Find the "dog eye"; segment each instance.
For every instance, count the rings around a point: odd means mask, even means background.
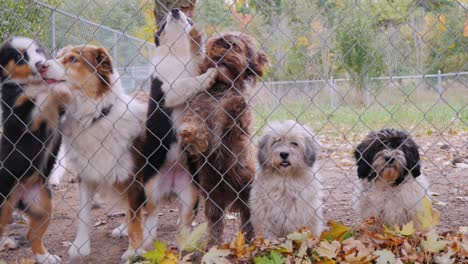
[[[294,142],[289,143],[294,146],[298,146],[299,144],[298,143],[293,141]]]
[[[41,48],[37,48],[36,51],[36,53],[43,53],[43,50]]]
[[[77,57],[74,56],[70,56],[72,57],[69,57],[68,62],[71,63],[75,63],[77,61]]]
[[[233,46],[231,43],[227,42],[225,42],[223,46],[225,49],[232,49],[232,45]]]

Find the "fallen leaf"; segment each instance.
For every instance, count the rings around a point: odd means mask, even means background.
[[[178,256],[173,252],[172,251],[168,252],[166,251],[164,258],[159,264],[178,264]]]
[[[18,244],[17,243],[13,238],[6,236],[2,237],[0,237],[0,252],[2,251],[6,251],[16,249],[18,248]]]
[[[324,240],[333,241],[333,240],[342,241],[344,240],[346,235],[350,230],[348,227],[338,222],[332,221],[330,221],[326,224],[329,226],[329,230],[323,231],[320,237],[320,240]]]
[[[343,241],[342,244],[343,251],[345,252],[345,256],[344,259],[347,263],[352,264],[370,263],[373,259],[377,258],[376,257],[370,254],[375,250],[372,248],[368,248],[360,241],[353,238],[350,238]]]
[[[230,255],[230,250],[222,249],[217,249],[216,247],[212,247],[203,257],[201,261],[202,264],[229,264],[231,263],[226,257]]]
[[[421,242],[421,246],[424,251],[432,253],[438,253],[442,250],[444,249],[448,242],[443,240],[440,240],[436,230],[432,229],[426,235],[426,240],[422,240]]]
[[[179,235],[176,239],[176,242],[180,250],[191,252],[203,249],[203,242],[202,240],[207,230],[207,225],[208,224],[204,223],[194,228],[191,232]]]
[[[410,236],[414,235],[416,231],[414,227],[413,221],[410,221],[410,222],[404,225],[403,225],[401,229],[397,226],[396,227],[396,232],[401,235],[406,236]]]
[[[332,259],[336,258],[341,246],[339,242],[335,240],[336,241],[332,241],[331,243],[327,241],[321,241],[318,248],[316,250],[320,257],[329,258],[327,259]]]
[[[287,236],[287,238],[299,244],[300,246],[296,254],[299,258],[301,258],[307,253],[308,243],[308,234],[305,232],[296,232]]]
[[[315,263],[320,264],[336,264],[336,261],[335,261],[331,259],[323,259],[325,260],[321,260],[317,262],[313,262]]]
[[[376,264],[396,264],[396,259],[395,255],[391,252],[385,249],[381,250],[377,250],[373,252],[373,256],[374,255],[379,257],[376,259]]]
[[[96,222],[93,226],[93,227],[97,227],[107,224],[107,221],[100,221]]]
[[[271,253],[270,251],[270,256],[259,256],[254,258],[254,263],[257,264],[281,264],[285,263],[285,258],[280,254],[276,252],[272,251]]]
[[[167,248],[167,244],[159,241],[155,241],[153,244],[154,249],[145,253],[143,255],[146,260],[150,260],[153,263],[159,263],[164,259],[166,252]]]
[[[434,259],[436,264],[451,264],[455,263],[455,258],[453,258],[453,251],[452,253],[450,249],[448,252],[444,254],[439,256],[435,256],[435,258]]]
[[[26,259],[22,258],[20,263],[23,264],[35,264],[36,262],[35,260],[31,259]]]
[[[233,240],[230,245],[230,248],[233,249],[237,258],[243,258],[245,255],[245,237],[243,233],[244,232],[238,232]]]
[[[440,214],[434,210],[433,211],[432,205],[430,201],[427,197],[424,197],[423,201],[422,199],[421,207],[416,213],[417,218],[421,228],[422,229],[424,230],[429,228],[438,224],[440,220]]]
[[[437,205],[442,206],[446,206],[448,203],[440,201],[435,201],[434,204]]]

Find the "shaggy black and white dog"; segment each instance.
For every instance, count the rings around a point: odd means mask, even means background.
[[[412,220],[416,220],[416,213],[421,207],[421,203],[427,192],[429,187],[429,183],[427,179],[421,172],[420,157],[417,143],[405,132],[392,129],[384,129],[378,132],[371,132],[357,147],[353,153],[357,162],[357,173],[361,181],[355,193],[354,204],[361,217],[366,218],[374,216],[379,223],[392,226],[396,224],[401,225],[405,224]]]

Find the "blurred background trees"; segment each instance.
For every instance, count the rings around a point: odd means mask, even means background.
[[[365,87],[366,78],[382,75],[397,75],[435,73],[439,70],[443,72],[468,71],[468,51],[467,53],[468,37],[464,31],[468,19],[466,12],[468,0],[312,0],[198,0],[194,17],[195,22],[204,29],[208,36],[217,32],[236,30],[252,34],[271,57],[272,65],[267,78],[274,80],[292,80],[327,79],[331,76],[352,78],[358,87]],[[156,29],[153,12],[154,5],[153,0],[82,0],[45,0],[44,2],[60,9],[149,41],[153,41],[153,33]],[[19,35],[37,36],[47,43],[50,36],[50,12],[34,4],[34,0],[0,0],[0,35],[1,41],[12,34]],[[72,34],[77,40],[84,36],[89,39],[102,34],[99,29],[91,30],[84,29]],[[71,29],[77,21],[62,16],[56,23],[63,32]],[[114,39],[110,38],[101,44],[111,47]],[[123,50],[123,56],[132,56]]]

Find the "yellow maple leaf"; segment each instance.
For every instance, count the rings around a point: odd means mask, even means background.
[[[397,224],[397,226],[395,226],[396,233],[405,236],[411,236],[415,234],[416,230],[414,226],[414,225],[413,221],[410,221],[410,222],[404,225],[403,225],[401,229],[400,228]]]
[[[421,207],[416,213],[420,228],[423,230],[427,229],[438,224],[440,220],[440,215],[437,211],[433,210],[432,205],[430,201],[427,197],[427,196],[422,200]]]
[[[326,224],[329,226],[329,230],[323,231],[320,237],[320,240],[326,240],[330,241],[335,240],[342,241],[346,238],[345,236],[350,230],[350,228],[346,226],[341,223],[333,221],[330,221]]]

